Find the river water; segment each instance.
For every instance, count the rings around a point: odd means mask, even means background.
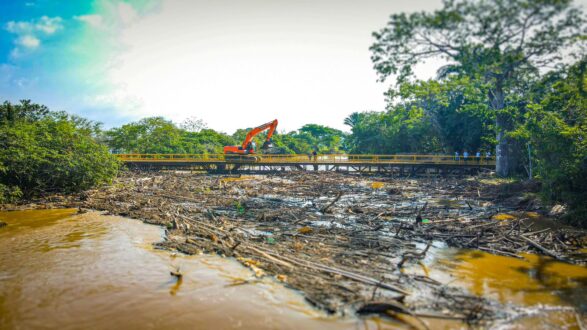
[[[296,292],[269,278],[257,280],[251,271],[232,260],[210,255],[188,256],[152,249],[152,243],[163,239],[163,230],[159,227],[144,224],[138,221],[91,212],[77,215],[75,210],[51,210],[0,212],[0,219],[9,225],[0,229],[0,329],[39,329],[50,328],[73,329],[300,329],[368,329],[405,328],[392,320],[330,317],[314,309]],[[504,303],[512,302],[530,307],[543,305],[571,307],[586,311],[587,268],[547,262],[535,256],[528,256],[526,261],[465,251],[437,249],[422,264],[422,271],[443,283],[457,281],[475,293],[492,297]],[[578,328],[576,313],[567,311],[546,313],[542,311],[507,325],[514,328]],[[425,320],[433,328],[465,327],[457,323]],[[180,280],[170,275],[171,271],[179,268],[183,276]]]

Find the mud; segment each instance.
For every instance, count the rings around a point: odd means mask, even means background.
[[[465,289],[435,280],[426,275],[403,271],[408,267],[420,263],[431,248],[447,246],[475,249],[494,254],[518,257],[519,253],[540,254],[569,263],[584,263],[585,231],[559,226],[544,225],[539,203],[529,195],[520,195],[520,187],[513,187],[482,178],[458,179],[396,179],[381,177],[365,177],[332,173],[288,173],[272,176],[219,176],[185,173],[130,173],[109,187],[87,192],[78,206],[138,219],[167,227],[167,238],[158,247],[190,254],[213,253],[234,258],[254,271],[258,277],[271,276],[291,288],[301,291],[310,303],[331,313],[341,314],[356,313],[382,313],[416,326],[422,325],[420,318],[434,317],[480,325],[514,317],[518,311],[515,305],[469,293]]]

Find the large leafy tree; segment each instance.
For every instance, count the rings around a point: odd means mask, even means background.
[[[167,120],[162,117],[150,117],[112,129],[106,132],[107,140],[110,147],[116,152],[153,153],[181,153],[185,152],[181,143],[181,132],[172,122]]]
[[[509,97],[522,90],[521,82],[562,61],[572,47],[577,44],[585,30],[585,20],[581,11],[572,6],[572,0],[444,0],[442,9],[432,12],[402,13],[392,15],[386,27],[374,34],[376,41],[371,48],[374,65],[382,80],[391,75],[396,75],[400,83],[406,81],[412,74],[415,65],[431,58],[439,58],[449,63],[438,72],[442,75],[453,74],[465,75],[486,84],[488,101],[495,114],[497,170],[498,175],[505,176],[512,174],[517,166],[517,155],[514,140],[508,135],[514,128],[515,106],[509,103]]]
[[[397,98],[407,105],[421,109],[425,115],[422,119],[430,122],[430,134],[438,138],[440,143],[440,149],[434,151],[447,153],[457,151],[461,152],[465,151],[474,152],[482,149],[486,151],[493,145],[493,140],[490,136],[490,131],[493,126],[491,121],[493,117],[484,96],[484,86],[476,83],[467,77],[450,77],[443,81],[432,80],[401,84],[398,93],[390,93],[390,96]]]
[[[450,77],[442,81],[432,80],[401,84],[397,90],[392,90],[388,93],[389,103],[387,112],[372,112],[354,113],[345,119],[345,124],[351,126],[352,133],[346,141],[353,153],[444,153],[457,151],[462,152],[466,150],[470,152],[489,150],[495,144],[491,132],[492,126],[492,113],[484,95],[484,86],[476,83],[467,77]]]

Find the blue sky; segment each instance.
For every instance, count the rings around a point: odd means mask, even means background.
[[[21,1],[3,0],[0,4],[0,99],[15,102],[21,99],[31,99],[35,102],[46,104],[53,110],[64,110],[104,123],[108,126],[118,125],[138,118],[119,105],[108,101],[102,101],[111,95],[118,87],[109,80],[107,72],[124,48],[117,38],[117,32],[146,14],[148,10],[156,10],[157,1],[83,1],[41,0]]]
[[[178,123],[189,117],[201,118],[212,128],[231,133],[237,128],[252,127],[276,118],[280,121],[279,130],[295,130],[308,122],[344,129],[343,119],[354,111],[384,110],[384,93],[390,83],[378,83],[370,58],[371,33],[383,27],[390,13],[421,10],[433,10],[441,6],[441,0],[362,0],[91,0],[0,0],[0,100],[16,101],[27,99],[104,123],[106,127],[116,126],[148,116],[163,116]],[[419,78],[431,78],[441,63],[432,61],[416,68]],[[587,0],[579,0],[578,4],[585,5]]]

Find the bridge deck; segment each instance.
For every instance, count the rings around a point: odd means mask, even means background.
[[[399,155],[358,155],[336,154],[327,154],[314,157],[306,155],[254,155],[261,159],[254,163],[261,164],[345,164],[368,164],[372,165],[385,164],[439,164],[462,166],[495,166],[495,161],[494,157],[482,157],[478,159],[474,157],[470,157],[465,160],[462,156],[457,160],[454,156],[444,155],[425,155],[421,154]],[[244,156],[233,156],[229,159],[226,159],[224,154],[119,154],[115,155],[123,162],[136,162],[159,163],[163,162],[167,163],[171,162],[208,163],[252,163]]]
[[[482,157],[478,159],[474,157],[456,159],[452,156],[444,155],[359,155],[333,154],[319,155],[315,157],[306,155],[254,155],[259,157],[258,161],[253,162],[245,156],[232,156],[228,159],[222,154],[116,154],[118,158],[129,166],[139,168],[164,169],[183,168],[222,172],[226,171],[233,172],[259,172],[292,169],[297,170],[316,170],[373,172],[371,171],[383,172],[398,171],[402,173],[406,170],[411,173],[433,170],[437,172],[451,172],[478,170],[482,168],[491,169],[495,167],[495,161],[493,157]]]

